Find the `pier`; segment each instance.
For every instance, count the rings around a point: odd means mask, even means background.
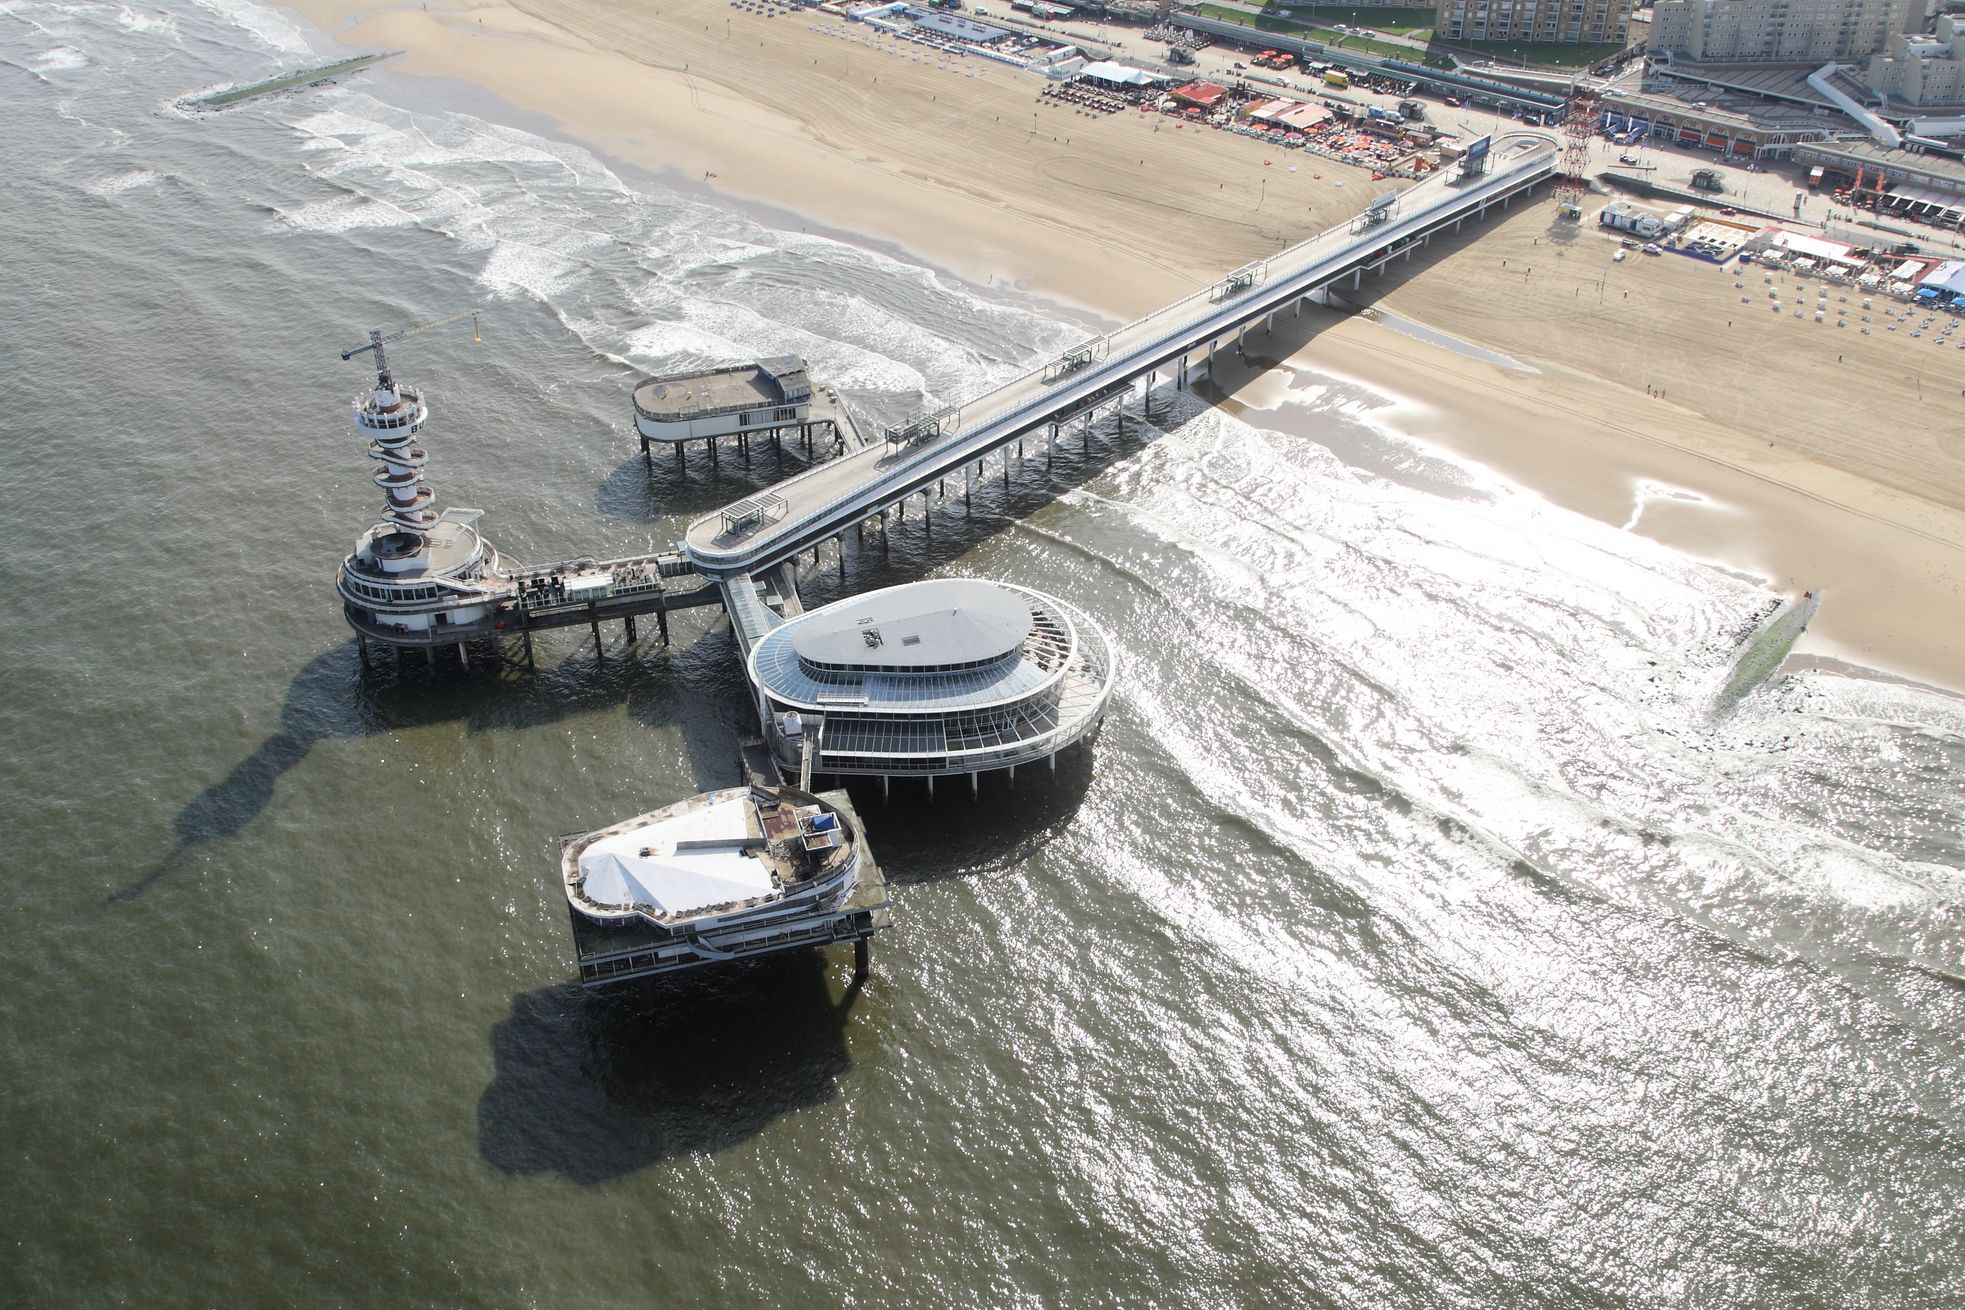
[[[803,358],[778,356],[747,364],[642,379],[633,389],[632,401],[641,450],[645,457],[657,446],[673,446],[680,465],[690,442],[701,442],[714,465],[717,461],[721,442],[734,444],[747,464],[753,443],[761,439],[780,447],[786,438],[800,442],[808,458],[855,451],[867,443],[835,390],[814,390]]]
[[[468,309],[388,335],[372,329],[367,343],[342,351],[343,360],[373,354],[375,383],[354,396],[351,416],[357,432],[367,437],[372,479],[385,497],[377,522],[363,533],[339,570],[337,588],[365,666],[370,660],[370,641],[395,649],[421,649],[432,664],[438,647],[452,647],[467,665],[469,641],[515,635],[523,639],[528,666],[534,664],[533,631],[588,624],[600,649],[602,622],[620,621],[630,642],[637,640],[636,619],[653,613],[663,641],[669,640],[667,614],[673,610],[722,603],[722,592],[677,551],[657,552],[602,561],[586,557],[529,569],[506,560],[476,529],[481,510],[439,507],[426,475],[430,454],[418,439],[431,414],[423,392],[393,377],[386,358],[386,346],[416,333],[478,315]]]
[[[637,619],[654,616],[661,641],[670,641],[669,613],[725,603],[719,584],[699,576],[685,556],[671,550],[602,561],[585,558],[532,567],[514,566],[500,559],[495,575],[485,581],[481,593],[493,602],[493,611],[469,623],[444,622],[416,628],[400,617],[371,608],[381,593],[380,581],[368,581],[360,557],[351,555],[343,573],[344,612],[367,660],[370,640],[389,646],[432,650],[487,638],[518,637],[523,640],[528,666],[535,663],[532,633],[543,630],[590,626],[597,648],[601,645],[600,624],[620,622],[630,643],[639,639]],[[358,599],[345,599],[352,589]]]
[[[1558,143],[1541,132],[1478,140],[1455,167],[1402,191],[1378,196],[1357,216],[1117,329],[1091,338],[988,393],[869,432],[857,426],[835,392],[813,389],[803,359],[789,356],[641,381],[633,391],[635,422],[642,450],[702,440],[715,461],[719,441],[734,440],[746,460],[754,439],[831,440],[831,457],[692,522],[678,548],[609,560],[579,558],[530,569],[505,560],[476,532],[477,510],[436,510],[418,434],[429,416],[422,393],[393,379],[382,351],[389,342],[472,312],[432,321],[342,352],[375,354],[376,382],[353,402],[386,504],[342,566],[338,590],[366,662],[370,641],[427,653],[452,645],[466,664],[471,640],[518,636],[532,665],[534,631],[589,626],[599,649],[602,623],[620,622],[633,643],[638,620],[652,614],[666,643],[672,611],[720,604],[729,613],[770,758],[785,777],[877,775],[885,793],[893,777],[967,777],[1041,763],[1096,732],[1116,671],[1116,659],[1094,626],[1061,602],[1032,591],[1012,599],[951,587],[935,600],[861,598],[806,616],[797,593],[798,556],[888,520],[919,494],[926,513],[954,480],[967,500],[990,457],[1001,453],[1005,483],[1026,442],[1056,443],[1130,401],[1141,386],[1149,410],[1157,382],[1185,389],[1207,374],[1218,349],[1242,349],[1249,331],[1344,288],[1557,176]],[[866,640],[856,658],[820,653],[836,628]],[[941,641],[948,624],[967,635]]]
[[[1360,286],[1363,277],[1494,208],[1503,208],[1558,172],[1558,144],[1544,133],[1515,133],[1437,176],[1376,200],[1364,213],[1114,331],[1098,336],[985,395],[895,424],[857,451],[806,470],[691,524],[682,547],[704,578],[735,581],[794,558],[876,517],[881,519],[916,494],[931,502],[935,487],[956,478],[967,493],[982,472],[984,459],[1014,443],[1039,436],[1051,450],[1072,423],[1088,423],[1097,412],[1125,401],[1143,378],[1149,391],[1162,372],[1181,389],[1201,377],[1224,342],[1239,350],[1251,326],[1272,326],[1277,313],[1294,312],[1327,289]]]

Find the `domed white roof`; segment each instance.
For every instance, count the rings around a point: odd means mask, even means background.
[[[830,606],[804,620],[788,635],[799,660],[818,667],[871,669],[897,672],[977,664],[1004,658],[1017,651],[1034,628],[1028,603],[1018,593],[992,583],[971,579],[939,579],[892,587]]]

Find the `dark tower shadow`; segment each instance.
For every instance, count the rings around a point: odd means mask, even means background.
[[[470,732],[526,729],[625,704],[631,717],[648,727],[687,722],[691,774],[700,790],[737,781],[734,749],[728,745],[749,706],[727,628],[714,623],[709,630],[658,657],[636,653],[618,642],[597,653],[588,639],[581,653],[521,676],[488,654],[475,659],[469,673],[452,666],[431,675],[416,655],[402,656],[399,670],[383,655],[374,669],[364,671],[352,639],[323,652],[305,665],[289,684],[276,730],[219,780],[182,807],[173,820],[175,844],[136,881],[106,896],[111,905],[134,901],[187,865],[202,848],[234,837],[271,805],[281,778],[323,741],[386,733],[438,723],[462,721]]]

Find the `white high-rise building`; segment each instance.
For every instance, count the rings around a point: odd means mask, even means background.
[[[1436,0],[1436,35],[1443,40],[1513,42],[1607,44],[1625,41],[1631,0]]]
[[[1947,17],[1938,19],[1930,35],[1892,33],[1883,52],[1869,61],[1865,82],[1873,89],[1891,97],[1893,103],[1923,108],[1965,105],[1965,19]]]
[[[1904,0],[1658,0],[1653,11],[1649,41],[1651,51],[1699,62],[1730,63],[1819,63],[1834,60],[1863,60],[1883,50],[1891,33],[1900,29],[1910,8]]]

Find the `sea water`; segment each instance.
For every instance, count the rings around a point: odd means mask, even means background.
[[[0,481],[0,809],[7,863],[0,1039],[0,1305],[95,1305],[1902,1305],[1965,1302],[1961,895],[1965,706],[1898,683],[1806,670],[1727,694],[1741,652],[1777,601],[1760,583],[1573,515],[1381,427],[1378,398],[1314,377],[1290,395],[1287,432],[1173,394],[937,509],[813,576],[808,603],[927,575],[994,577],[1050,590],[1091,614],[1120,650],[1124,674],[1097,744],[1011,786],[858,794],[895,906],[864,990],[818,953],[679,980],[640,1008],[575,989],[553,839],[735,779],[734,740],[755,728],[728,628],[709,611],[677,619],[673,646],[549,635],[540,668],[361,668],[332,594],[333,569],[380,504],[345,407],[365,374],[336,356],[366,335],[481,304],[481,318],[403,340],[390,360],[432,398],[430,481],[522,562],[667,547],[688,520],[799,467],[799,451],[643,462],[629,430],[628,389],[643,373],[797,352],[871,424],[966,397],[1081,338],[1074,316],[619,168],[499,107],[388,73],[200,115],[177,100],[336,57],[332,43],[275,9],[217,0],[168,7],[10,3],[0,13],[9,174],[1,194],[0,363],[7,469]]]

